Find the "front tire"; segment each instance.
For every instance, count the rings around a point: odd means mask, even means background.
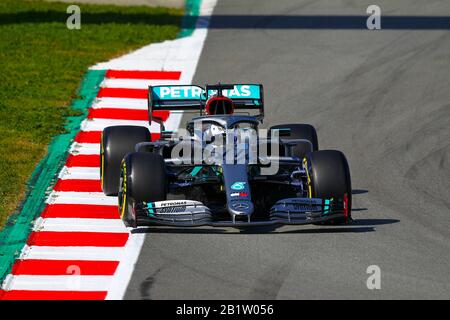
[[[119,190],[119,182],[121,166],[121,161],[127,154],[135,151],[135,145],[140,142],[151,142],[151,137],[148,128],[136,126],[111,126],[104,129],[102,133],[100,151],[101,159],[100,174],[102,190],[107,196],[116,196]]]
[[[134,209],[135,204],[142,202],[153,202],[166,200],[168,186],[164,158],[158,154],[139,152],[135,152],[127,155],[122,162],[122,168],[120,176],[120,184],[118,197],[119,203],[119,211],[122,219],[127,227],[138,227],[138,218]]]
[[[347,197],[348,211],[348,217],[335,219],[333,220],[334,224],[340,224],[345,223],[351,220],[352,193],[350,172],[348,163],[346,157],[342,152],[335,150],[322,150],[309,153],[304,159],[304,166],[306,170],[308,179],[308,195],[312,198],[331,198],[342,199],[346,196]]]

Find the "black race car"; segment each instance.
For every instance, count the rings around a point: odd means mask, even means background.
[[[120,216],[127,226],[160,225],[185,227],[202,226],[224,226],[241,227],[280,224],[341,224],[351,222],[351,184],[349,167],[344,153],[334,150],[319,150],[316,129],[310,124],[286,124],[274,126],[262,133],[259,127],[264,117],[263,86],[258,84],[237,84],[229,85],[217,84],[203,87],[188,85],[150,86],[148,98],[149,122],[158,122],[161,126],[161,138],[152,142],[148,127],[130,126],[111,126],[103,130],[101,142],[101,181],[103,192],[109,196],[118,196]],[[186,124],[186,130],[166,131],[162,120],[154,115],[161,110],[192,112],[199,113]]]

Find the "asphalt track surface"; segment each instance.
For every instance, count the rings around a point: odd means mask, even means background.
[[[266,107],[266,126],[295,122],[312,124],[318,129],[320,149],[341,149],[346,155],[350,164],[354,193],[353,215],[357,223],[349,226],[329,227],[309,226],[256,229],[250,233],[232,229],[188,229],[150,228],[126,295],[128,299],[387,299],[450,298],[450,76],[450,33],[446,30],[424,30],[420,28],[372,31],[345,27],[345,19],[340,19],[341,29],[295,28],[302,23],[286,24],[280,16],[325,15],[366,15],[366,7],[374,1],[252,1],[228,0],[217,4],[213,15],[256,15],[254,26],[244,23],[233,28],[218,24],[209,31],[194,81],[199,84],[210,82],[261,82],[265,85]],[[450,3],[446,1],[377,1],[384,15],[418,17],[450,16]],[[372,264],[381,268],[381,290],[370,290],[366,287],[367,269]]]

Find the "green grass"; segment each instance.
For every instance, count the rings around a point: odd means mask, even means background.
[[[53,136],[64,132],[65,117],[71,115],[70,103],[76,96],[76,91],[87,68],[97,62],[105,61],[150,43],[175,38],[179,30],[183,11],[178,9],[139,7],[122,7],[79,4],[81,11],[81,30],[68,30],[66,26],[68,3],[49,3],[38,1],[0,0],[0,228],[4,225],[8,216],[13,213],[24,196],[26,189],[26,183],[39,160],[45,155],[47,146]]]

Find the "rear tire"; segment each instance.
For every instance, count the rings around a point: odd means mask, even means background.
[[[167,192],[168,186],[164,158],[159,154],[139,152],[135,152],[127,155],[122,162],[122,168],[120,176],[120,185],[118,197],[119,203],[119,212],[126,226],[135,227],[139,224],[136,214],[133,209],[135,204],[143,201],[148,202],[164,201],[167,197]]]
[[[304,158],[304,163],[309,179],[309,188],[308,193],[310,197],[317,198],[334,198],[343,199],[345,194],[347,194],[348,204],[348,219],[342,218],[334,219],[333,224],[340,224],[348,222],[351,218],[352,193],[350,172],[347,160],[345,156],[342,152],[335,150],[322,150],[310,153]]]
[[[311,144],[312,146],[312,151],[316,151],[319,150],[317,133],[315,129],[312,125],[308,124],[283,124],[271,127],[270,129],[290,129],[290,135],[285,137],[280,137],[283,139],[303,139],[307,140],[312,144],[305,143],[301,143],[296,145],[292,147],[292,156],[302,159],[309,153],[311,152]],[[280,144],[280,155],[285,155],[284,147]]]
[[[128,154],[135,151],[135,145],[140,142],[151,142],[151,137],[148,128],[136,126],[111,126],[104,129],[102,133],[100,151],[101,159],[100,174],[102,189],[105,194],[109,196],[117,195],[119,188],[119,183],[121,164],[122,159]]]

